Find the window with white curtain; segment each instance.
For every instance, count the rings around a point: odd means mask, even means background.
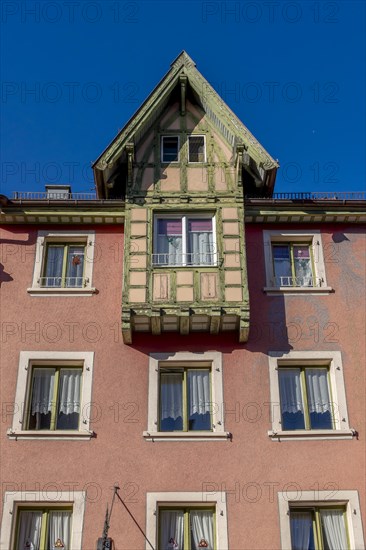
[[[38,508],[31,508],[29,509],[20,509],[18,513],[18,526],[16,538],[15,550],[54,550],[61,548],[64,550],[71,550],[71,531],[72,509]]]
[[[188,368],[183,368],[165,369],[160,369],[160,431],[178,431],[211,430],[211,412],[212,408],[211,397],[211,376],[210,369]]]
[[[202,214],[192,215],[185,214],[181,215],[167,215],[155,217],[154,236],[154,246],[153,261],[154,265],[172,265],[176,266],[199,265],[215,265],[217,261],[215,232],[214,228],[215,218],[211,215]]]
[[[279,512],[281,550],[356,550],[365,548],[362,524],[362,516],[359,496],[357,490],[338,490],[333,493],[328,490],[311,490],[277,492]]]
[[[308,366],[290,367],[278,367],[278,372],[280,392],[280,401],[282,430],[300,430],[333,429],[333,416],[330,387],[329,386],[329,369],[325,367]]]
[[[142,433],[145,440],[157,442],[162,441],[226,441],[229,435],[225,430],[223,387],[223,365],[221,352],[211,351],[207,352],[187,352],[153,353],[149,355],[149,380],[147,429]]]
[[[37,491],[37,482],[32,490],[10,491],[5,491],[3,497],[3,511],[0,528],[0,548],[6,550],[82,550],[83,524],[85,509],[85,504],[87,500],[85,491],[70,490],[64,491],[59,490],[55,491],[47,490],[47,496],[44,491]]]
[[[318,286],[319,281],[317,281],[314,275],[313,262],[313,255],[311,246],[307,243],[272,243],[273,266],[274,270],[273,277],[273,286],[278,287],[311,287]]]
[[[316,229],[306,230],[281,230],[264,230],[263,235],[265,270],[265,285],[263,289],[268,295],[297,294],[329,294],[333,289],[327,285],[325,263],[325,252],[323,248],[321,231]],[[328,246],[328,252],[334,253],[334,249]]]
[[[291,550],[347,550],[350,548],[347,534],[346,517],[346,512],[344,507],[339,508],[308,507],[310,508],[290,508]]]
[[[79,288],[84,285],[84,268],[85,244],[81,243],[48,243],[46,247],[46,253],[42,276],[40,282],[42,287],[72,287]]]
[[[158,538],[159,542],[158,550],[198,550],[202,548],[209,550],[215,550],[214,534],[215,530],[214,525],[214,510],[203,508],[178,508],[169,509],[159,509],[159,534]]]
[[[52,295],[73,296],[91,296],[97,291],[92,285],[95,245],[95,231],[89,230],[60,231],[56,230],[40,230],[37,235],[35,263],[34,265],[32,286],[26,290],[32,296],[48,296]]]
[[[93,435],[90,426],[92,395],[92,386],[94,362],[94,352],[50,351],[33,351],[20,351],[12,427],[7,430],[8,437],[19,439],[90,439]]]
[[[270,391],[270,417],[272,428],[267,434],[275,440],[306,439],[352,439],[355,433],[350,424],[347,407],[345,386],[343,372],[342,354],[338,351],[269,351],[268,356]]]
[[[32,378],[28,403],[28,430],[78,430],[79,426],[80,406],[80,399],[82,375],[82,368],[74,367],[42,367],[33,366],[32,371]]]

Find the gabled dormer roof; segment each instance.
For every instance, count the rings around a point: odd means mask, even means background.
[[[273,186],[276,171],[279,165],[262,146],[197,69],[195,63],[186,52],[182,51],[177,58],[173,61],[169,70],[136,112],[93,164],[93,168],[98,192],[100,197],[104,196],[104,186],[114,168],[120,161],[125,152],[126,144],[131,143],[138,143],[140,139],[162,113],[168,102],[171,94],[179,83],[180,77],[185,76],[196,97],[212,124],[234,150],[237,144],[245,145],[244,164],[253,167],[262,181],[270,179],[271,183],[267,187]]]

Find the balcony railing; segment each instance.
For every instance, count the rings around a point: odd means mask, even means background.
[[[152,261],[154,266],[213,266],[217,265],[217,253],[210,252],[208,253],[188,253],[184,254],[180,253],[173,254],[165,253],[156,253],[152,254]]]
[[[321,287],[322,280],[320,278],[308,277],[279,276],[272,279],[272,283],[274,287]]]
[[[82,288],[87,286],[88,280],[82,277],[62,277],[59,276],[55,277],[40,277],[39,282],[40,287],[45,288],[64,288],[62,287],[71,288]]]
[[[264,198],[268,200],[328,200],[359,201],[366,200],[366,192],[347,192],[330,192],[291,192],[275,193],[270,197]],[[257,196],[248,194],[249,195],[244,196],[249,199],[258,199],[262,200],[262,197]]]

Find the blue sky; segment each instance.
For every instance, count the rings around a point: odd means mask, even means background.
[[[239,2],[193,1],[129,1],[49,0],[20,2],[3,0],[1,7],[1,79],[1,192],[9,196],[15,191],[43,191],[45,183],[71,183],[73,191],[88,191],[94,188],[90,166],[167,71],[174,59],[184,48],[195,61],[198,69],[215,88],[236,114],[281,166],[277,176],[276,191],[365,190],[365,56],[365,2],[291,1],[271,0]]]

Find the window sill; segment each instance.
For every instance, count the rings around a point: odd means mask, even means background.
[[[72,288],[48,287],[32,287],[27,289],[27,291],[30,296],[61,296],[65,297],[70,296],[91,296],[96,293],[97,293],[97,289],[93,287]]]
[[[335,439],[342,440],[348,440],[352,439],[355,435],[355,431],[351,429],[346,430],[296,430],[280,431],[276,432],[272,431],[268,431],[268,435],[272,441],[299,440],[331,440]]]
[[[320,294],[326,295],[334,292],[333,288],[328,286],[320,287],[293,287],[287,286],[285,287],[264,287],[263,290],[266,294],[271,295],[294,294],[294,295],[299,294],[313,294],[322,295]]]
[[[147,441],[153,441],[151,442],[160,441],[224,441],[232,439],[232,434],[229,432],[208,432],[202,431],[180,432],[149,432],[145,431],[143,434],[143,438]]]
[[[18,439],[55,440],[89,440],[95,436],[93,431],[86,430],[82,431],[60,430],[54,430],[50,431],[42,430],[38,430],[16,431],[10,428],[7,432],[8,439],[18,440]]]

